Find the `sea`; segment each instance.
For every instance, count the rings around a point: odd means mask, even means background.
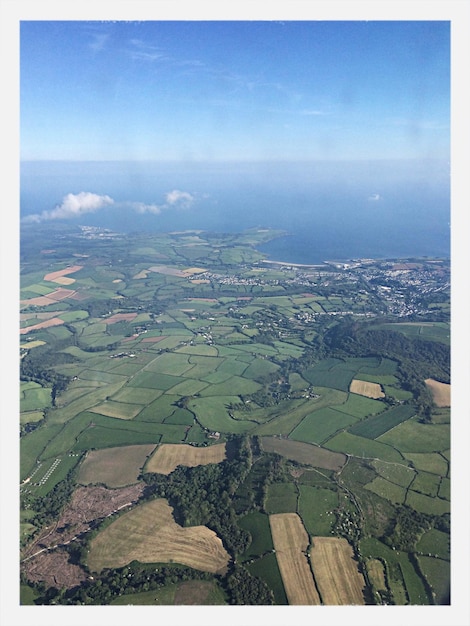
[[[284,234],[261,246],[260,250],[271,260],[302,264],[320,264],[327,260],[343,261],[362,258],[450,257],[450,167],[448,162],[431,160],[392,161],[238,162],[95,162],[27,161],[20,164],[20,218],[26,222],[34,214],[42,222],[59,218],[65,223],[98,226],[120,232],[165,232],[187,230],[202,230],[223,233],[232,233],[255,227],[283,230]],[[71,216],[53,217],[52,210],[62,205],[67,194],[77,195],[83,192],[112,198],[113,203],[91,212]],[[141,207],[151,207],[152,212]]]

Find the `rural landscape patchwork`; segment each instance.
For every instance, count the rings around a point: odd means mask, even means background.
[[[123,234],[99,227],[49,223],[22,226],[20,358],[21,604],[49,605],[445,605],[450,603],[450,260],[441,258],[363,259],[306,266],[267,261],[259,246],[281,235],[280,231],[258,228],[227,234],[204,231]]]

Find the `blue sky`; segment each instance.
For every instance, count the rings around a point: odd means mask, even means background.
[[[90,21],[22,21],[20,33],[20,53],[21,159],[26,160],[152,160],[188,161],[265,160],[450,159],[450,24],[446,21],[316,21],[211,21],[106,22]]]

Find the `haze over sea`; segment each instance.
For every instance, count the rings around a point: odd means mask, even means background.
[[[221,232],[237,232],[253,227],[284,229],[289,235],[272,240],[261,249],[271,259],[303,264],[314,264],[329,260],[346,260],[355,258],[450,257],[450,163],[443,161],[394,161],[373,161],[247,162],[152,162],[148,161],[118,162],[26,161],[21,164],[21,217],[48,215],[47,220],[60,220],[50,213],[62,204],[66,194],[91,193],[111,198],[113,202],[89,212],[60,218],[63,223],[99,226],[122,232],[163,232],[192,229]],[[164,201],[173,191],[180,202]]]

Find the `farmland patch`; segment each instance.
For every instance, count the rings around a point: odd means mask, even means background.
[[[432,394],[433,400],[437,407],[450,407],[451,403],[451,385],[434,380],[435,379],[427,378],[425,382]]]
[[[121,567],[134,560],[146,563],[151,562],[161,563],[176,562],[200,570],[215,573],[225,573],[229,557],[216,533],[204,526],[188,527],[183,528],[176,523],[173,517],[173,510],[164,499],[157,499],[141,505],[123,515],[97,535],[91,542],[88,557],[88,565],[91,571],[99,572],[106,567]]]
[[[274,452],[285,457],[306,465],[337,471],[343,466],[346,460],[345,455],[322,448],[306,443],[277,438],[278,437],[262,437],[261,441],[263,449],[267,452]]]
[[[382,390],[381,386],[377,383],[369,382],[353,379],[350,386],[350,392],[354,393],[371,398],[381,398],[385,396],[384,392]]]
[[[147,463],[145,469],[146,472],[153,472],[168,475],[179,465],[190,467],[222,462],[225,458],[225,443],[201,448],[185,444],[163,444],[159,446]]]
[[[320,605],[321,601],[305,554],[310,541],[299,516],[295,513],[273,514],[269,518],[277,560],[289,605]]]
[[[352,548],[346,539],[333,537],[313,537],[313,547],[311,551],[311,561],[316,583],[322,600],[322,604],[329,605],[365,605],[363,593],[365,582],[363,576],[359,571],[354,557]]]
[[[96,483],[102,483],[109,487],[114,488],[136,483],[141,470],[147,458],[155,448],[154,444],[146,445],[124,446],[117,449],[113,448],[100,450],[95,450],[88,452],[80,467],[78,478],[78,482],[85,485]]]

